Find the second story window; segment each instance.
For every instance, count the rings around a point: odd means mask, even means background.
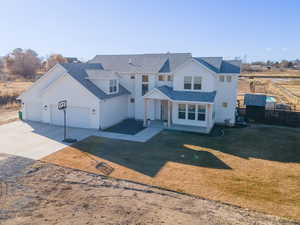
[[[194,77],[193,89],[196,90],[201,90],[202,88],[202,81],[201,77]]]
[[[164,81],[164,75],[159,75],[158,78],[159,81]]]
[[[149,77],[147,75],[143,75],[142,78],[142,96],[143,96],[148,92],[149,88]]]
[[[168,75],[167,78],[168,81],[172,81],[173,79],[172,80],[172,75]]]
[[[109,83],[109,92],[112,93],[116,93],[117,91],[117,80],[110,80]]]
[[[190,76],[185,76],[184,79],[184,89],[187,90],[191,90],[192,88],[192,77]]]

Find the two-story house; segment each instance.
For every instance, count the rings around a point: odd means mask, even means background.
[[[105,129],[127,118],[133,118],[144,121],[144,126],[151,126],[152,121],[159,121],[167,127],[176,126],[184,130],[185,126],[198,127],[201,132],[209,132],[215,123],[221,123],[234,124],[238,76],[240,72],[240,61],[234,60],[225,60],[221,57],[194,57],[189,53],[169,53],[163,54],[113,55],[97,55],[87,63],[78,63],[58,64],[40,79],[27,91],[21,95],[23,118],[27,120],[39,121],[59,125],[63,124],[63,115],[57,108],[58,101],[67,100],[67,120],[69,126],[87,128]]]

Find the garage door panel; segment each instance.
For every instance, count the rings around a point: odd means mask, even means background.
[[[79,107],[69,106],[66,110],[66,112],[67,126],[72,127],[89,128],[90,126],[90,112],[89,108]],[[64,115],[63,110],[58,110],[56,105],[52,105],[51,108],[51,122],[56,125],[63,125],[64,123]]]
[[[37,103],[27,103],[26,106],[26,120],[37,121],[41,121],[42,119],[42,108],[41,104]]]

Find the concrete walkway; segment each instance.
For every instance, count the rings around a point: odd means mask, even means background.
[[[60,126],[56,126],[37,122],[29,122],[18,121],[6,124],[0,126],[0,153],[4,153],[23,157],[35,160],[40,159],[70,145],[70,144],[62,142],[64,129]],[[138,142],[146,142],[161,131],[163,128],[147,128],[143,130],[135,135],[130,135],[100,131],[92,129],[68,128],[67,137],[76,138],[78,141],[90,136],[96,136],[115,139]]]
[[[147,128],[134,135],[130,135],[118,133],[108,132],[103,131],[99,131],[93,135],[97,136],[114,139],[124,140],[128,141],[139,142],[146,142],[153,137],[159,133],[164,129],[162,128],[156,127],[158,128]]]

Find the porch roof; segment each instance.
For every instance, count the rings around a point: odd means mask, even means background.
[[[215,98],[216,94],[216,91],[210,92],[205,92],[185,91],[176,91],[171,87],[165,85],[155,88],[161,92],[173,101],[182,101],[201,102],[214,103]]]

